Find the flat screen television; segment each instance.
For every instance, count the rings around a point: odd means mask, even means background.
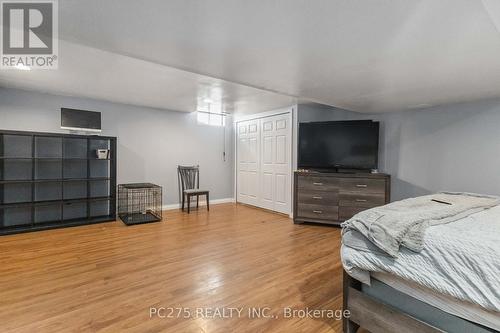
[[[361,170],[378,169],[378,163],[379,123],[370,120],[366,121],[339,121],[319,122],[299,123],[299,132],[298,165],[300,168],[313,169],[357,169]]]
[[[84,131],[93,132],[101,132],[101,113],[99,112],[82,110],[66,108],[61,108],[61,128],[63,129]]]

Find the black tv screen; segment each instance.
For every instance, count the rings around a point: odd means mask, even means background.
[[[300,123],[299,128],[299,141],[298,164],[300,168],[333,169],[337,168],[362,169],[378,169],[378,161],[379,122],[367,121],[342,121],[320,122]]]
[[[99,132],[101,131],[101,113],[92,111],[81,110],[65,108],[61,108],[61,128],[65,129],[76,130],[94,131]]]

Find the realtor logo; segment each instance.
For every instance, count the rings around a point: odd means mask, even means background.
[[[1,8],[2,27],[1,35],[2,39],[1,46],[1,58],[0,69],[57,69],[58,61],[58,43],[57,4],[56,0],[46,0],[44,1],[1,1]]]

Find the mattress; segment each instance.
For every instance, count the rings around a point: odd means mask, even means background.
[[[392,275],[384,273],[372,273],[371,276],[375,279],[382,282],[391,287],[403,293],[423,302],[450,314],[487,327],[495,330],[500,331],[500,313],[486,310],[477,305],[467,302],[461,301],[452,297],[434,292],[428,288],[424,287],[412,282],[407,281]]]
[[[347,273],[362,282],[369,283],[369,272],[376,272],[387,273],[426,288],[435,293],[442,294],[460,301],[474,304],[492,312],[500,312],[500,205],[447,224],[429,227],[425,233],[423,250],[417,253],[403,248],[396,259],[378,252],[350,247],[343,244],[341,252],[343,265]]]

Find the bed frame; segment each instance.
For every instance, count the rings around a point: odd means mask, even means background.
[[[343,276],[343,308],[350,311],[350,318],[343,318],[343,329],[344,333],[355,333],[359,327],[369,330],[372,333],[390,333],[394,332],[425,333],[446,332],[425,322],[415,318],[400,310],[383,303],[376,299],[362,292],[360,282],[351,277],[344,271]]]

